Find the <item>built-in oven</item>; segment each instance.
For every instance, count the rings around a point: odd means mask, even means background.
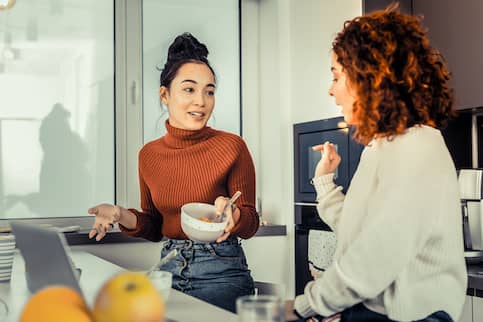
[[[308,238],[310,230],[325,230],[330,231],[330,227],[323,222],[316,209],[316,193],[311,181],[314,175],[315,168],[321,157],[321,152],[312,150],[312,146],[328,141],[334,144],[341,159],[340,163],[334,177],[336,184],[342,186],[345,193],[358,164],[363,146],[352,139],[353,130],[345,123],[342,117],[338,117],[316,121],[294,124],[294,195],[295,249],[295,282],[296,294],[302,294],[306,283],[312,279],[309,269],[308,260]]]
[[[335,182],[346,190],[355,171],[358,163],[363,146],[351,139],[353,133],[352,129],[347,126],[342,117],[333,118],[316,121],[294,124],[294,158],[295,174],[294,183],[295,202],[314,202],[316,198],[315,190],[311,183],[314,174],[315,168],[321,157],[320,151],[313,151],[311,146],[322,144],[327,141],[333,143],[338,153],[341,157],[341,162],[338,167],[335,174]]]

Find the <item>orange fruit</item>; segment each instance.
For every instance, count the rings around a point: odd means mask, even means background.
[[[159,322],[164,321],[164,300],[145,274],[133,272],[123,272],[116,275],[104,284],[98,293],[94,303],[93,315],[96,322]]]
[[[24,307],[20,317],[20,322],[92,322],[92,317],[81,295],[69,287],[61,286],[51,286],[40,290],[30,297],[30,298]]]

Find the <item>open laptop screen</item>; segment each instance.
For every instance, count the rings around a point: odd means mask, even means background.
[[[16,239],[17,246],[24,258],[27,282],[27,286],[32,293],[40,289],[50,285],[64,285],[72,288],[82,294],[82,291],[76,276],[72,261],[66,250],[68,247],[63,234],[54,229],[16,221],[10,223]]]

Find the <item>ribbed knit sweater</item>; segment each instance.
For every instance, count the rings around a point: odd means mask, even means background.
[[[173,239],[188,239],[181,229],[180,213],[182,205],[192,202],[201,202],[213,204],[218,196],[231,196],[238,190],[243,193],[237,201],[237,206],[240,210],[240,220],[231,232],[232,235],[247,239],[255,234],[259,226],[259,218],[255,208],[255,172],[253,162],[247,146],[239,136],[207,127],[195,131],[185,130],[173,127],[166,121],[167,134],[162,137],[146,144],[139,153],[139,176],[142,211],[128,209],[137,216],[137,226],[133,231],[120,226],[121,230],[128,235],[145,238],[152,241],[159,241],[164,236]]]
[[[333,263],[320,278],[307,284],[304,294],[295,299],[295,308],[301,315],[308,316],[317,313],[326,317],[361,302],[371,310],[388,315],[392,320],[403,321],[419,320],[439,310],[446,311],[456,322],[461,312],[465,298],[467,279],[463,250],[462,221],[457,180],[455,168],[440,132],[432,127],[416,126],[390,141],[384,138],[373,140],[363,151],[359,165],[345,196],[333,181],[333,173],[313,179],[317,191],[319,216],[336,232],[338,242]]]

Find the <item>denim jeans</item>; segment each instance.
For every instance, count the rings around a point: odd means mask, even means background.
[[[178,253],[176,257],[161,268],[173,273],[173,288],[230,311],[236,312],[236,298],[245,295],[250,295],[254,293],[254,286],[252,277],[248,268],[244,252],[237,238],[231,237],[222,243],[204,243],[187,240],[167,240],[162,248],[161,258],[173,249],[177,249]]]

